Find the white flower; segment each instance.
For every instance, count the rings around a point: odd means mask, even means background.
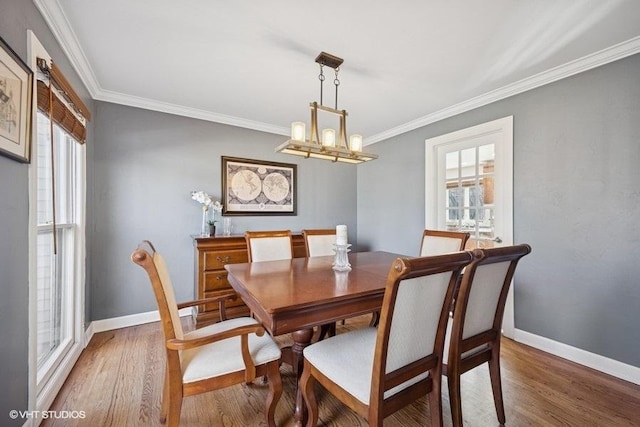
[[[203,205],[202,208],[205,212],[211,207],[216,211],[221,212],[222,208],[220,201],[214,201],[212,197],[207,193],[203,191],[192,191],[191,194],[193,200],[195,200]]]

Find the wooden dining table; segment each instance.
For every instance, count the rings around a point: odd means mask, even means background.
[[[332,270],[333,256],[317,257],[226,265],[229,282],[255,316],[273,336],[291,333],[294,343],[290,350],[283,351],[283,359],[291,364],[299,380],[302,373],[304,348],[311,343],[314,327],[364,314],[378,312],[381,307],[388,274],[394,260],[402,255],[380,251],[349,253],[350,271],[342,272]],[[306,407],[302,398],[301,390],[297,386],[295,416],[296,425],[303,425],[306,421]]]

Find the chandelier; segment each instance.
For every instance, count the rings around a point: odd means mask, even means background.
[[[321,51],[314,61],[320,65],[320,73],[318,77],[320,81],[320,103],[314,101],[310,103],[311,119],[309,139],[306,138],[305,122],[296,121],[291,124],[291,138],[276,148],[276,152],[301,156],[308,158],[315,158],[355,164],[377,159],[378,155],[362,152],[362,135],[354,134],[347,138],[346,127],[347,111],[338,109],[338,89],[340,82],[338,78],[339,66],[343,63],[343,59]],[[323,86],[325,78],[324,71],[325,65],[335,70],[334,84],[335,88],[335,108],[328,107],[323,105]],[[339,128],[337,137],[334,129],[325,127],[320,134],[318,123],[318,110],[339,116]]]

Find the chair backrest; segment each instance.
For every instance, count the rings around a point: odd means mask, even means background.
[[[183,340],[184,334],[180,320],[178,309],[173,287],[167,267],[164,258],[155,249],[151,242],[145,240],[139,246],[131,255],[132,261],[145,269],[151,283],[157,302],[164,334],[166,340],[175,338]]]
[[[385,393],[399,385],[413,384],[440,376],[441,364],[449,308],[456,283],[463,268],[471,262],[472,256],[470,252],[458,252],[437,256],[396,260],[389,273],[383,301],[377,335],[370,403],[382,402]],[[420,387],[421,391],[406,389],[417,396],[424,395],[424,388]]]
[[[525,243],[520,245],[473,250],[474,260],[465,270],[456,299],[452,325],[449,337],[450,338],[448,359],[459,357],[464,353],[500,338],[504,309],[509,288],[515,272],[516,267],[520,259],[531,252],[531,247]]]
[[[293,253],[292,234],[290,230],[282,230],[278,231],[249,231],[245,232],[245,237],[247,245],[249,262],[271,261],[276,260],[292,259]]]
[[[420,256],[430,256],[453,252],[463,251],[470,234],[466,232],[461,232],[434,230],[425,229],[423,233],[420,252]]]
[[[307,257],[325,256],[334,255],[334,246],[336,242],[336,229],[306,229],[301,231],[304,238],[306,254]]]

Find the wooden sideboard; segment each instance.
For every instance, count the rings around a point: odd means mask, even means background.
[[[248,262],[248,256],[246,243],[244,235],[234,235],[232,236],[222,236],[208,237],[194,236],[195,258],[195,299],[199,299],[217,296],[228,292],[232,289],[227,279],[227,272],[224,268],[225,264],[244,263]],[[220,321],[218,306],[214,304],[206,304],[203,309],[197,308],[196,325],[199,327],[205,324]],[[238,300],[226,304],[228,318],[246,315],[250,312],[238,296]],[[293,257],[306,257],[303,235],[299,233],[293,233]]]

